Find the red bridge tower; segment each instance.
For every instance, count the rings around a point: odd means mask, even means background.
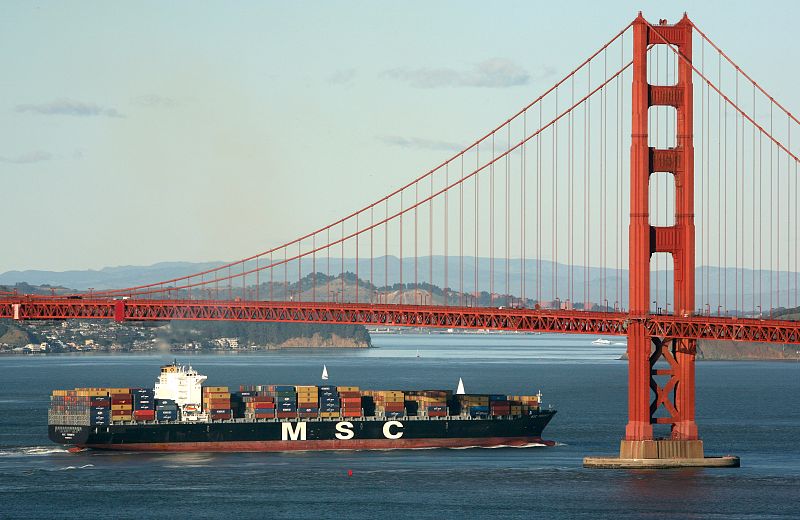
[[[652,253],[665,252],[671,254],[674,262],[674,311],[676,315],[688,316],[694,313],[695,267],[694,181],[692,53],[692,24],[686,15],[675,25],[650,26],[640,14],[634,22],[632,110],[631,189],[629,287],[631,324],[628,330],[629,378],[629,418],[620,454],[620,458],[703,458],[703,449],[695,422],[695,364],[696,340],[651,337],[644,324],[650,312],[650,262]],[[651,224],[648,200],[651,175],[656,172],[672,173],[675,184],[675,221],[673,226],[657,227]],[[677,84],[667,86],[652,85],[647,82],[648,48],[657,45],[671,45],[679,51]],[[648,109],[655,106],[672,106],[677,112],[676,148],[662,149],[650,147],[648,140]],[[669,439],[654,439],[653,424],[670,424],[671,432]],[[656,376],[667,376],[666,381],[657,381]]]

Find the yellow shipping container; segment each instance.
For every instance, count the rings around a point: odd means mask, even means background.
[[[93,390],[83,389],[76,392],[78,396],[88,396],[92,397],[99,396],[107,396],[108,392],[104,390]]]
[[[296,386],[295,388],[297,392],[297,393],[306,392],[312,392],[316,393],[318,390],[316,386]]]
[[[230,393],[226,392],[209,392],[203,394],[203,399],[229,399],[231,395]]]
[[[110,394],[130,394],[130,388],[108,388],[104,389]]]
[[[68,395],[67,392],[67,390],[53,390],[52,393],[53,396],[62,396],[64,397]]]
[[[338,392],[355,392],[359,391],[359,387],[353,386],[338,386],[337,389]]]
[[[132,415],[121,415],[117,416],[113,416],[112,418],[112,422],[116,422],[131,421],[132,419]]]
[[[114,410],[132,410],[132,404],[115,404],[117,405],[112,405],[111,409]]]
[[[328,418],[335,418],[340,417],[340,412],[320,412],[319,416],[321,417]]]
[[[203,394],[212,393],[229,393],[229,387],[224,386],[226,387],[221,386],[217,387],[206,386],[202,388],[202,390]]]

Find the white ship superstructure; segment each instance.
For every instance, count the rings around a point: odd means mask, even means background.
[[[184,410],[188,407],[196,407],[196,410],[200,410],[202,399],[202,384],[208,377],[200,374],[190,366],[180,366],[175,363],[161,367],[161,372],[154,388],[155,399],[169,399],[174,400],[179,407]]]

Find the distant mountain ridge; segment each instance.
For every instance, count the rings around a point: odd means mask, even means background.
[[[448,286],[455,291],[474,292],[476,276],[479,291],[489,291],[491,287],[497,295],[506,293],[506,266],[508,266],[508,293],[520,297],[523,270],[525,281],[525,296],[546,301],[558,299],[562,302],[572,297],[575,303],[584,301],[585,280],[588,280],[588,301],[601,304],[608,299],[608,307],[627,307],[628,269],[570,266],[547,261],[494,258],[494,283],[490,282],[492,261],[488,258],[428,256],[402,259],[402,283],[409,284],[418,283],[429,283],[441,287]],[[0,275],[0,286],[13,287],[21,283],[67,287],[82,291],[130,287],[180,277],[220,266],[226,262],[176,262],[160,262],[149,266],[128,266],[108,267],[98,270],[73,270],[60,272],[39,270],[9,271]],[[741,269],[701,266],[696,268],[697,307],[708,305],[713,313],[724,300],[718,294],[727,293],[729,310],[734,308],[734,294],[742,301],[744,309],[753,309],[757,303],[770,301],[770,293],[780,294],[776,307],[791,307],[795,297],[795,273]],[[287,283],[298,281],[298,272],[306,276],[316,267],[317,272],[338,276],[341,271],[357,273],[360,279],[373,282],[375,286],[392,285],[401,282],[401,260],[395,256],[361,259],[326,257],[319,254],[316,259],[305,258],[298,267],[297,260],[288,262],[286,269],[280,268],[275,271],[275,281],[282,281],[283,272],[287,273]],[[672,299],[672,287],[665,288],[665,280],[672,278],[672,271],[651,272],[651,293],[654,300]],[[537,272],[543,283],[537,284]],[[248,280],[248,284],[256,283],[254,278]]]
[[[12,286],[19,283],[27,283],[33,285],[48,285],[68,287],[78,290],[87,290],[91,288],[98,290],[135,286],[144,283],[174,278],[190,274],[223,265],[223,262],[162,262],[147,266],[126,266],[108,267],[98,270],[84,270],[54,271],[38,270],[10,271],[0,274],[0,285]]]

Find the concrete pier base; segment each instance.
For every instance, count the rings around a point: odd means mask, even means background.
[[[585,457],[583,463],[584,467],[591,468],[622,469],[660,469],[694,467],[740,467],[740,459],[735,456],[705,457],[702,440],[689,441],[665,439],[663,440],[621,441],[619,457]]]

